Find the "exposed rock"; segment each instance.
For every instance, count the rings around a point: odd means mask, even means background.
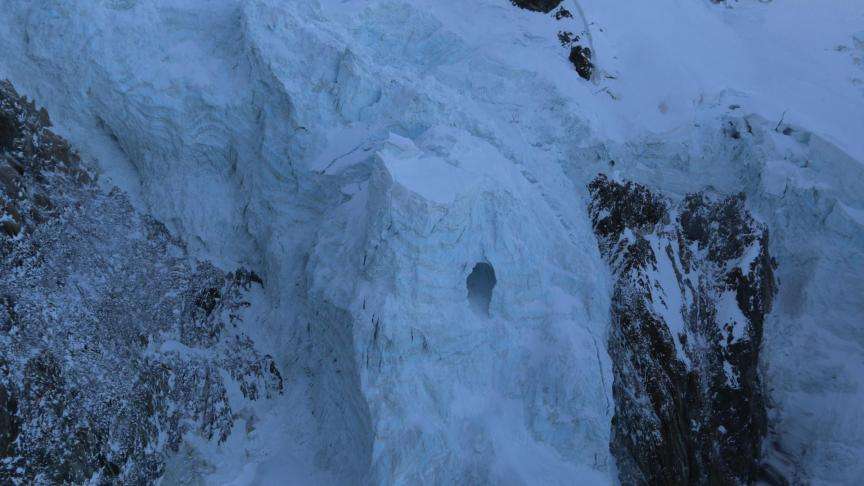
[[[17,137],[16,121],[10,117],[8,113],[4,111],[3,113],[0,113],[0,150],[7,150],[11,148],[14,141]]]
[[[121,192],[102,193],[69,145],[47,129],[48,115],[17,95],[9,82],[0,83],[0,119],[17,123],[0,127],[5,138],[0,154],[0,217],[5,233],[0,233],[0,457],[0,484],[146,484],[162,475],[166,458],[178,450],[188,433],[205,440],[224,441],[234,428],[236,406],[282,392],[282,377],[272,357],[261,355],[238,325],[249,305],[244,297],[261,278],[243,270],[226,274],[207,262],[189,263],[182,243],[171,236],[160,223],[135,211]]]
[[[560,20],[566,18],[572,18],[573,16],[571,12],[562,6],[560,9],[559,9],[555,12],[555,16],[556,20]]]
[[[569,31],[559,31],[558,36],[559,41],[563,47],[569,46],[573,41],[578,41],[579,37],[571,32]]]
[[[590,80],[594,69],[592,61],[592,53],[590,47],[584,47],[575,43],[579,41],[580,37],[572,32],[563,30],[558,32],[558,39],[563,47],[570,47],[569,60],[574,66],[579,76],[586,80]],[[525,9],[546,13],[550,12],[560,4],[560,0],[513,0],[513,4]],[[572,19],[573,17],[572,12],[562,7],[554,13],[555,20]]]
[[[18,408],[17,401],[17,387],[10,383],[9,368],[8,363],[0,356],[0,457],[4,458],[10,456],[14,450],[14,442],[18,435],[20,430],[20,426],[18,418],[16,414]],[[5,332],[8,330],[0,328],[0,331]]]
[[[618,461],[620,478],[623,484],[736,484],[753,482],[760,475],[759,454],[767,423],[761,382],[757,367],[764,319],[774,295],[773,263],[767,251],[768,229],[753,219],[745,207],[743,195],[718,198],[702,193],[689,195],[678,205],[638,184],[615,182],[600,174],[589,186],[592,199],[589,209],[601,251],[615,277],[609,346],[614,368],[615,413],[611,449]]]
[[[67,143],[48,129],[50,122],[45,111],[36,109],[34,104],[19,96],[8,81],[1,81],[0,86],[0,229],[0,257],[5,256],[11,249],[10,242],[22,232],[28,233],[40,222],[53,215],[53,206],[43,188],[51,187],[61,199],[79,191],[77,183],[65,184],[63,179],[91,178]]]
[[[586,80],[590,80],[594,67],[593,63],[591,62],[592,54],[589,48],[576,45],[571,47],[569,58],[570,62],[574,65],[579,76]]]
[[[562,0],[512,0],[512,3],[524,9],[546,13],[550,12],[560,4]]]

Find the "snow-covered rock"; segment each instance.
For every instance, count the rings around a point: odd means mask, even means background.
[[[0,194],[5,216],[11,221],[0,241],[0,293],[3,302],[0,314],[0,421],[5,425],[0,440],[0,479],[12,483],[150,482],[164,475],[166,461],[191,434],[220,443],[227,441],[238,422],[251,428],[247,409],[252,401],[281,394],[284,385],[276,364],[270,356],[261,355],[243,329],[247,293],[262,280],[243,269],[227,276],[207,262],[191,264],[184,259],[185,248],[159,223],[136,212],[121,192],[101,193],[69,144],[48,130],[49,118],[5,83],[0,86],[0,120],[8,135],[0,149],[0,165],[14,170],[14,178]]]
[[[765,475],[760,464],[761,447],[767,428],[765,401],[758,367],[765,317],[771,308],[775,287],[766,228],[755,222],[745,208],[743,195],[719,199],[707,194],[692,194],[676,205],[638,184],[614,182],[601,175],[590,184],[592,222],[603,254],[617,278],[612,299],[609,351],[613,361],[615,408],[611,448],[618,460],[619,476],[624,484],[748,484]]]

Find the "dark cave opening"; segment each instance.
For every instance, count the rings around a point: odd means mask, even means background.
[[[485,316],[489,316],[489,309],[493,290],[497,282],[494,269],[488,262],[479,262],[474,267],[471,273],[467,278],[466,282],[468,293],[468,300],[475,312]]]

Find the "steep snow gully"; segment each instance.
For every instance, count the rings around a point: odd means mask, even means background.
[[[117,341],[126,353],[173,366],[173,358],[192,355],[207,379],[214,373],[220,413],[200,416],[197,411],[169,440],[153,431],[148,470],[168,483],[254,484],[857,484],[864,477],[864,4],[848,1],[6,0],[0,10],[0,76],[47,108],[58,131],[96,172],[103,194],[86,224],[120,225],[124,215],[150,214],[169,232],[156,232],[166,265],[192,273],[189,261],[210,260],[211,281],[202,302],[221,292],[243,301],[242,322],[235,331],[249,345],[232,352],[231,338],[206,352],[169,338],[187,314],[167,312],[148,342]],[[17,181],[29,154],[14,122],[0,124],[0,182]],[[99,263],[115,270],[146,246],[134,228],[162,227],[136,215],[104,239],[129,250]],[[239,394],[244,379],[231,366],[279,375],[279,393]],[[3,238],[20,245],[17,185],[4,185]],[[52,361],[39,372],[70,383],[88,376],[72,358]],[[32,458],[3,459],[13,477],[38,477]],[[133,447],[111,474],[143,468]],[[112,285],[86,286],[80,292],[110,303]],[[71,281],[98,279],[92,269],[60,273]],[[224,272],[250,268],[241,290]],[[76,243],[90,246],[100,231],[84,231]],[[71,337],[52,334],[51,347],[62,350]],[[170,391],[180,404],[196,389]],[[227,424],[221,435],[207,416]]]

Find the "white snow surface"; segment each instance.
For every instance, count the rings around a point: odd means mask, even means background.
[[[247,332],[283,366],[285,397],[260,406],[224,445],[189,443],[168,472],[201,463],[205,481],[223,484],[431,483],[438,484],[609,484],[617,482],[608,448],[611,414],[611,365],[605,349],[610,283],[585,210],[586,182],[600,171],[646,183],[673,195],[703,189],[746,193],[752,210],[771,228],[771,251],[779,263],[779,296],[766,326],[763,359],[774,427],[766,443],[766,457],[791,477],[819,484],[851,484],[864,475],[864,277],[864,84],[864,44],[854,38],[864,22],[864,4],[847,0],[714,3],[704,0],[635,2],[563,1],[575,18],[557,22],[552,16],[517,9],[506,0],[281,1],[277,0],[6,0],[0,13],[0,73],[48,108],[59,128],[103,173],[103,182],[120,186],[189,243],[192,253],[225,266],[249,265],[264,276],[267,291],[253,306],[262,327]],[[497,277],[488,318],[471,311],[464,282],[475,263],[492,263]],[[591,83],[577,77],[555,35],[559,29],[581,33],[594,52],[597,69]],[[722,132],[732,125],[746,135],[734,140]]]

